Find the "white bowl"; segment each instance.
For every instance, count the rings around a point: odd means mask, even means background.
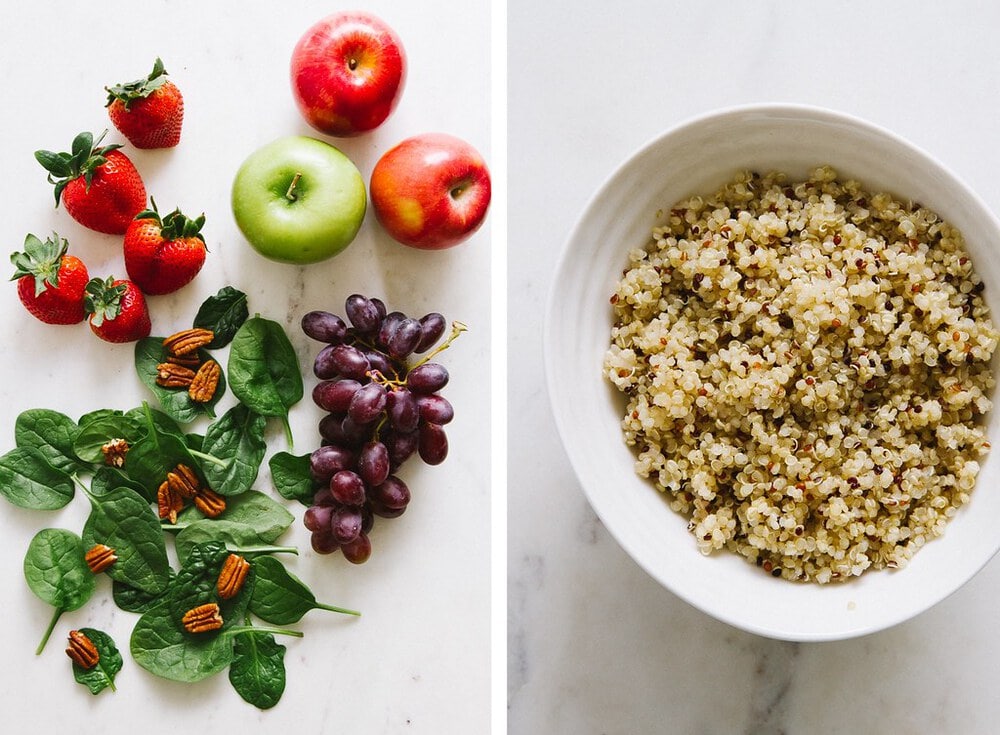
[[[841,177],[857,178],[867,190],[881,190],[922,203],[962,230],[975,267],[987,285],[984,295],[996,320],[1000,315],[999,223],[982,201],[940,163],[896,135],[861,120],[822,109],[801,106],[765,105],[720,111],[682,124],[646,145],[615,171],[587,206],[566,245],[550,294],[545,333],[547,381],[556,421],[565,449],[595,512],[625,551],[657,581],[699,609],[738,628],[774,638],[803,641],[834,640],[870,633],[907,620],[953,593],[992,558],[1000,546],[1000,468],[994,452],[984,462],[972,499],[949,524],[944,535],[926,544],[901,571],[872,571],[845,583],[797,583],[771,577],[728,550],[702,556],[686,526],[686,519],[670,509],[650,482],[635,474],[633,453],[624,443],[620,429],[623,398],[602,376],[602,359],[609,344],[613,315],[608,301],[626,263],[629,248],[645,245],[663,212],[688,195],[712,193],[741,169],[782,170],[796,178],[823,164],[831,164]],[[989,414],[989,436],[997,437],[1000,409]]]

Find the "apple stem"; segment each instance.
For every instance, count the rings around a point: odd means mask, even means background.
[[[296,172],[293,178],[290,183],[285,195],[289,201],[294,201],[297,199],[297,195],[295,193],[296,186],[301,176],[301,172]]]

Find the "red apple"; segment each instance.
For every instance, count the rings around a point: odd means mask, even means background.
[[[406,73],[406,57],[399,37],[389,26],[372,14],[360,11],[345,11],[333,14],[317,22],[306,31],[293,50],[291,62],[291,82],[295,100],[303,116],[316,129],[331,136],[346,137],[362,134],[379,126],[395,108],[405,83]]]
[[[377,163],[371,175],[369,191],[372,205],[378,220],[389,234],[400,243],[420,249],[431,250],[449,248],[463,241],[479,228],[485,218],[491,198],[491,183],[489,171],[483,158],[475,148],[457,137],[440,133],[429,133],[408,138],[386,152]]]

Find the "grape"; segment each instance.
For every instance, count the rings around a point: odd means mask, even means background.
[[[369,534],[372,530],[374,526],[374,514],[373,514],[370,502],[366,502],[362,509],[362,525],[361,534]]]
[[[332,497],[341,504],[349,506],[361,506],[365,501],[366,496],[365,489],[365,484],[361,476],[350,470],[342,470],[333,475],[330,482],[330,489]]]
[[[373,504],[389,510],[399,510],[405,508],[410,501],[410,492],[407,485],[400,479],[394,475],[390,475],[383,483],[371,489],[370,496]]]
[[[395,432],[383,436],[383,440],[389,453],[391,468],[397,469],[411,456],[418,450],[419,437],[417,431],[403,433]]]
[[[311,544],[314,551],[320,554],[328,554],[336,552],[340,546],[334,539],[329,530],[325,530],[312,533],[311,540]]]
[[[361,445],[345,435],[342,425],[346,415],[343,413],[338,412],[329,414],[319,421],[319,432],[324,441],[337,446],[353,448]]]
[[[328,345],[321,350],[316,356],[314,360],[313,371],[316,377],[322,380],[329,380],[337,378],[339,375],[338,367],[333,362],[332,355],[335,345]]]
[[[356,424],[360,426],[372,423],[381,415],[386,406],[387,399],[385,386],[372,382],[360,388],[352,398],[348,410],[348,417]]]
[[[328,484],[320,489],[314,494],[312,504],[316,506],[332,506],[336,504]]]
[[[334,541],[342,545],[353,541],[361,533],[362,519],[360,510],[346,506],[342,506],[333,511],[330,521],[330,530]]]
[[[406,508],[392,509],[372,501],[371,508],[374,515],[382,518],[389,519],[397,518],[405,512]]]
[[[328,482],[335,473],[353,466],[355,461],[354,453],[342,447],[334,445],[327,445],[319,448],[310,454],[310,472],[315,482],[322,483]]]
[[[448,423],[454,418],[454,411],[452,406],[448,400],[441,396],[436,394],[430,395],[420,395],[416,399],[419,410],[420,420],[434,424],[443,425]]]
[[[437,392],[448,383],[449,377],[448,370],[438,363],[427,362],[412,369],[407,375],[406,384],[409,389],[416,393],[429,394]]]
[[[388,357],[380,351],[374,350],[363,350],[363,354],[368,359],[371,371],[377,371],[387,377],[391,377],[397,374],[397,371]]]
[[[400,311],[393,311],[386,315],[383,319],[379,329],[378,338],[379,343],[383,346],[387,346],[390,339],[401,321],[407,317]]]
[[[305,512],[303,518],[303,523],[308,530],[315,533],[325,528],[329,528],[333,511],[332,507],[315,505],[308,508]]]
[[[380,321],[386,317],[387,313],[387,309],[385,304],[382,300],[378,298],[373,297],[369,299],[374,306],[378,315]]]
[[[419,429],[418,451],[421,458],[426,464],[437,465],[444,461],[448,452],[448,441],[444,430],[441,426],[431,423],[422,423]]]
[[[346,412],[354,395],[361,387],[361,383],[352,379],[344,379],[340,380],[324,380],[315,386],[312,393],[313,400],[316,405],[328,412]]]
[[[360,447],[368,438],[371,427],[357,424],[348,416],[341,421],[341,430],[348,446],[353,447]]]
[[[343,342],[347,335],[347,325],[340,317],[329,312],[318,311],[311,311],[304,315],[301,321],[301,328],[307,336],[315,340],[331,344],[338,344]]]
[[[403,359],[410,355],[419,342],[422,334],[420,322],[411,318],[404,318],[398,325],[388,340],[387,345],[389,355],[396,359]]]
[[[378,307],[369,299],[357,293],[348,297],[345,303],[345,312],[348,319],[355,328],[363,335],[377,330],[382,319]]]
[[[366,380],[370,365],[364,354],[356,347],[345,344],[330,346],[328,359],[329,363],[341,376],[361,381]],[[320,354],[326,353],[327,348],[323,349]],[[326,376],[316,375],[322,379]]]
[[[357,471],[364,483],[371,487],[378,485],[385,481],[389,473],[389,466],[390,462],[388,448],[380,441],[371,441],[364,445],[358,455],[357,466]]]
[[[410,391],[402,389],[389,392],[387,396],[386,408],[391,426],[399,432],[410,432],[416,430],[419,420],[419,409],[415,399]]]
[[[348,561],[357,564],[365,563],[370,557],[372,548],[371,543],[366,533],[359,533],[355,539],[341,547],[345,557]]]
[[[446,326],[446,319],[440,314],[432,311],[420,319],[421,331],[421,338],[413,352],[422,353],[426,351],[438,341],[443,334]]]

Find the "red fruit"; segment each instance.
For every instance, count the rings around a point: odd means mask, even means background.
[[[123,247],[125,266],[129,276],[144,293],[152,295],[168,294],[188,284],[198,273],[205,262],[206,246],[200,231],[205,219],[203,214],[192,221],[177,209],[161,218],[153,201],[153,208],[142,212],[133,220],[125,234]]]
[[[179,89],[168,78],[161,59],[157,58],[149,76],[132,82],[107,87],[108,97],[106,104],[111,122],[135,147],[144,149],[173,147],[177,145],[180,139],[184,109],[183,98]]]
[[[43,242],[33,234],[28,234],[25,239],[23,251],[11,254],[11,261],[15,267],[15,273],[11,280],[17,280],[17,289],[20,300],[31,314],[43,322],[50,324],[75,324],[85,320],[84,299],[85,288],[89,280],[87,268],[78,258],[67,254],[68,242],[53,232],[53,237]]]
[[[97,336],[106,341],[114,343],[121,343],[135,341],[150,336],[151,326],[148,308],[141,290],[131,281],[109,277],[105,280],[94,278],[86,286],[85,309],[90,315],[90,327]]]
[[[35,158],[49,172],[48,181],[55,185],[56,207],[62,201],[68,213],[81,224],[96,231],[111,234],[123,234],[134,217],[145,208],[146,192],[141,177],[129,158],[119,150],[119,144],[99,146],[106,131],[95,142],[90,132],[79,133],[73,141],[71,152],[56,153],[45,150],[35,151]]]

